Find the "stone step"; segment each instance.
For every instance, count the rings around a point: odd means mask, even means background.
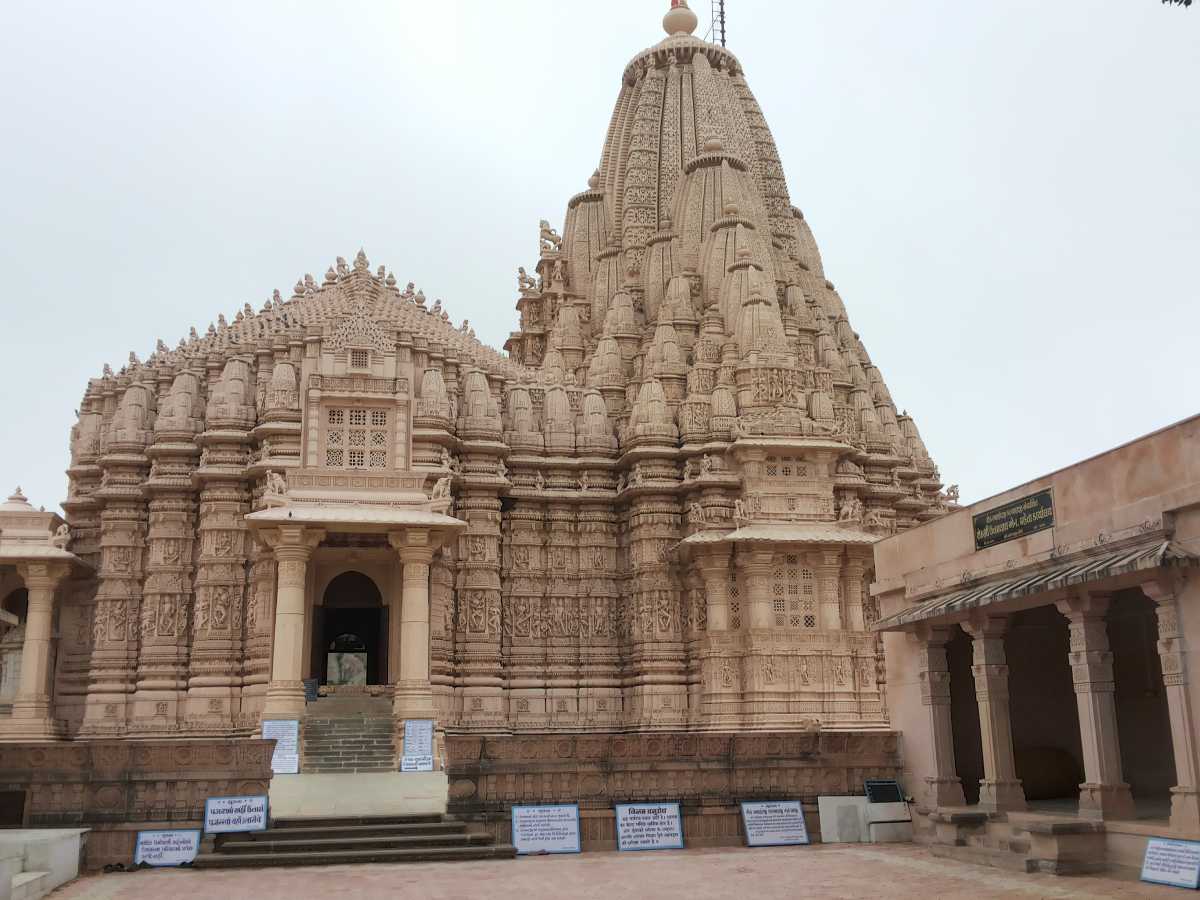
[[[372,827],[443,825],[454,825],[465,829],[465,823],[455,817],[432,814],[377,816],[367,815],[356,816],[294,817],[283,817],[272,820],[272,829]],[[249,832],[238,835],[262,834],[264,832]]]
[[[443,834],[408,834],[341,837],[309,837],[278,839],[265,839],[260,841],[222,844],[221,853],[297,853],[311,851],[400,849],[413,848],[494,844],[493,836],[486,832],[454,832]]]
[[[51,871],[26,871],[14,875],[11,882],[11,900],[36,900],[48,894],[52,890]]]
[[[440,847],[380,848],[365,850],[349,850],[305,851],[281,853],[201,853],[193,861],[194,868],[222,868],[348,864],[378,862],[392,863],[513,858],[516,854],[514,846],[505,844],[465,844],[460,846]]]
[[[428,822],[415,822],[405,821],[399,824],[327,825],[304,825],[285,827],[273,827],[267,831],[225,834],[216,836],[216,847],[222,847],[233,844],[249,845],[268,840],[292,840],[391,836],[434,835],[450,836],[466,834],[467,824],[459,821],[440,821],[431,816]]]

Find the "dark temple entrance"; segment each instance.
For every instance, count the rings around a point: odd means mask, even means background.
[[[383,604],[381,595],[373,580],[362,573],[352,571],[343,573],[332,580],[326,589],[322,605],[315,607],[312,671],[322,684],[386,684],[388,679],[387,666],[387,610]]]

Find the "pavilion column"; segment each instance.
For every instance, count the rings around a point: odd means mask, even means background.
[[[277,564],[277,593],[274,625],[271,679],[264,700],[263,719],[296,719],[302,717],[305,707],[303,677],[305,654],[304,640],[306,609],[307,567],[313,551],[324,537],[324,530],[282,526],[273,535],[268,533],[263,536],[272,547]]]
[[[966,802],[961,782],[956,771],[952,723],[950,676],[946,648],[952,634],[952,628],[923,626],[911,637],[917,644],[918,672],[922,700],[928,725],[933,773],[925,777],[925,804],[931,808],[964,806]]]
[[[21,737],[31,739],[49,739],[59,736],[51,715],[49,677],[50,643],[52,636],[53,604],[56,589],[69,570],[68,564],[27,562],[18,565],[18,571],[25,583],[28,594],[27,614],[21,660],[21,676],[18,690],[13,702],[11,724],[4,732],[6,737]]]
[[[1069,656],[1077,701],[1081,743],[1084,759],[1085,783],[1080,786],[1079,810],[1081,815],[1106,819],[1130,819],[1134,817],[1134,805],[1130,787],[1123,779],[1114,694],[1113,660],[1108,641],[1106,616],[1110,603],[1108,595],[1084,593],[1058,602],[1056,607],[1069,620],[1070,638]]]
[[[818,598],[820,610],[818,622],[820,629],[824,631],[841,631],[843,627],[840,596],[842,557],[842,550],[822,552],[816,573]]]
[[[1188,652],[1179,620],[1179,611],[1175,593],[1168,585],[1155,581],[1140,585],[1142,591],[1155,602],[1158,622],[1158,647],[1169,714],[1177,785],[1171,788],[1172,798],[1170,824],[1173,831],[1193,833],[1200,830],[1200,749],[1197,745],[1197,722],[1191,705],[1188,686],[1187,663]]]
[[[994,812],[1025,809],[1026,803],[1022,786],[1016,775],[1010,713],[1010,703],[1004,637],[1008,622],[1006,618],[979,615],[961,625],[973,639],[973,669],[979,713],[984,771],[985,776],[980,782],[979,807]]]
[[[400,670],[393,699],[393,714],[398,719],[436,719],[430,675],[430,612],[429,589],[430,567],[434,549],[430,544],[414,545],[414,535],[410,534],[391,537],[392,544],[398,550],[403,567],[402,584],[400,640]]]

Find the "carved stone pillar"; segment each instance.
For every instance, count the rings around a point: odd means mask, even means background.
[[[973,672],[979,709],[984,775],[980,782],[980,807],[990,811],[1023,810],[1026,806],[1022,785],[1016,775],[1011,726],[1008,681],[1009,668],[1006,663],[1004,640],[1007,618],[978,616],[963,624],[964,629],[973,639]]]
[[[931,808],[961,806],[966,805],[961,781],[956,772],[952,726],[950,678],[946,649],[946,644],[951,635],[951,629],[946,627],[923,627],[912,636],[917,645],[918,677],[928,726],[933,774],[925,777],[925,805]]]
[[[1123,779],[1114,694],[1113,662],[1108,640],[1106,615],[1111,601],[1107,595],[1084,594],[1058,601],[1057,608],[1069,620],[1070,638],[1069,656],[1077,701],[1081,742],[1084,759],[1085,783],[1080,786],[1079,810],[1081,815],[1109,819],[1128,819],[1134,817],[1134,805],[1130,787]]]
[[[842,551],[838,550],[823,552],[819,555],[820,561],[816,571],[818,596],[820,608],[819,628],[824,631],[841,631],[843,627],[840,596]]]
[[[2,722],[4,739],[47,740],[62,736],[52,716],[49,678],[54,596],[58,585],[68,573],[70,567],[64,563],[42,563],[24,562],[17,566],[28,592],[28,602],[24,641],[21,658],[21,680],[13,704],[11,718]]]
[[[1171,790],[1172,799],[1170,824],[1173,831],[1190,833],[1200,830],[1200,749],[1197,745],[1196,719],[1190,700],[1188,685],[1187,660],[1188,651],[1179,620],[1179,612],[1175,593],[1168,585],[1155,581],[1141,585],[1143,592],[1155,602],[1158,622],[1158,647],[1169,714],[1177,784]]]
[[[707,632],[721,632],[729,630],[729,571],[730,553],[727,547],[710,551],[700,558],[697,564],[703,579],[706,598],[707,620]]]
[[[403,721],[407,719],[428,719],[436,721],[437,716],[430,677],[430,607],[429,580],[433,551],[424,532],[389,535],[389,540],[398,552],[403,566],[400,641],[400,669],[393,697],[393,714],[397,722],[397,747],[403,739]],[[441,756],[439,750],[435,747],[435,761]]]
[[[771,584],[773,568],[774,553],[769,550],[755,550],[748,554],[748,559],[743,569],[746,581],[746,590],[749,600],[749,622],[751,630],[767,630],[773,628],[775,620],[772,603]]]
[[[303,668],[306,655],[304,643],[308,562],[313,551],[324,537],[324,530],[282,526],[277,531],[263,535],[272,546],[277,564],[277,593],[273,642],[272,677],[265,696],[263,719],[296,719],[303,715],[305,704],[303,681]]]

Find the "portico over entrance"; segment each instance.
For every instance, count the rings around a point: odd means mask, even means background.
[[[445,514],[445,484],[436,485],[432,500],[419,489],[425,475],[403,473],[385,476],[314,474],[299,470],[275,481],[265,508],[245,517],[259,541],[271,551],[277,563],[276,593],[271,674],[262,715],[264,719],[300,719],[305,711],[304,679],[312,678],[331,688],[384,684],[391,693],[394,719],[436,719],[430,678],[429,575],[434,553],[466,524]]]

